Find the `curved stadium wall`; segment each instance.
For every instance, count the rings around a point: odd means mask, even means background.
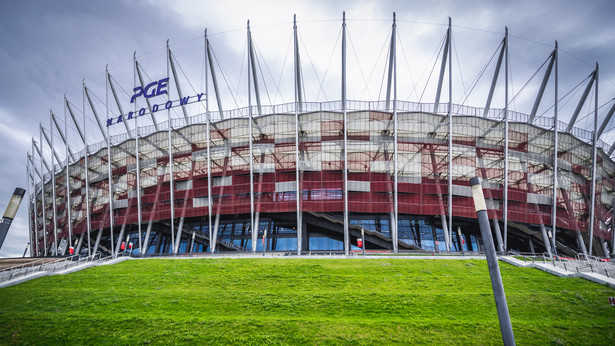
[[[594,156],[593,133],[568,126],[549,117],[533,117],[517,112],[458,105],[379,101],[336,101],[317,103],[300,101],[287,104],[250,107],[221,112],[184,112],[184,116],[112,136],[58,162],[51,157],[53,174],[40,175],[29,155],[28,174],[30,232],[33,256],[65,255],[72,245],[77,253],[117,253],[130,243],[134,254],[197,253],[220,251],[282,251],[296,253],[308,251],[357,251],[357,239],[361,237],[368,251],[480,251],[482,244],[468,179],[480,176],[498,249],[526,252],[556,252],[572,256],[586,251],[586,244],[594,244],[592,254],[608,256],[608,245],[613,248],[613,212],[615,165],[610,157],[611,145],[598,140]],[[553,196],[556,137],[557,141],[557,190]],[[44,157],[34,141],[43,169]]]
[[[204,113],[188,119],[190,124],[172,129],[175,220],[184,219],[178,252],[203,252],[209,250],[209,176],[211,180],[212,217],[218,225],[213,231],[218,251],[252,251],[251,215],[259,214],[256,250],[297,250],[295,137],[299,138],[299,166],[300,206],[303,224],[303,250],[343,250],[344,170],[343,139],[344,113],[339,111],[340,102],[302,104],[311,111],[299,112],[299,133],[295,135],[294,103],[270,108],[268,114],[253,117],[252,156],[254,209],[251,213],[249,116],[246,109],[236,111],[234,117],[216,114],[208,126]],[[469,177],[481,176],[491,219],[503,220],[504,127],[501,110],[491,110],[489,117],[481,117],[482,109],[453,105],[453,166],[448,166],[447,115],[432,112],[434,105],[399,102],[397,114],[398,196],[398,248],[435,250],[436,242],[444,251],[443,221],[448,209],[448,173],[452,174],[453,250],[479,250],[481,242],[469,185]],[[363,227],[367,249],[393,249],[391,223],[394,206],[394,155],[393,112],[384,110],[384,102],[348,102],[351,110],[347,112],[349,234],[354,245]],[[529,251],[529,240],[532,236],[538,249],[541,245],[539,226],[551,226],[553,132],[538,125],[527,124],[527,115],[509,112],[509,248]],[[171,193],[167,129],[140,128],[139,162],[141,193],[142,244],[147,243],[148,253],[172,252],[170,245]],[[587,233],[591,171],[591,146],[571,134],[559,133],[559,184],[557,216],[558,238],[562,246],[574,248],[575,231]],[[114,243],[121,244],[120,233],[128,234],[138,252],[138,216],[135,141],[122,134],[111,139],[111,163],[112,167]],[[110,251],[109,187],[106,142],[89,146],[89,178],[91,244],[99,243],[99,250]],[[610,232],[605,226],[610,220],[609,210],[612,206],[615,165],[603,152],[598,151],[595,237],[609,240]],[[73,242],[88,236],[85,200],[85,163],[83,150],[79,160],[69,164]],[[64,164],[59,164],[55,176],[58,239],[68,238]],[[48,175],[45,183],[47,224],[45,234],[39,229],[36,249],[41,252],[53,245],[52,185]],[[37,218],[42,218],[40,188],[37,195]],[[210,138],[208,153],[207,130]],[[102,237],[96,241],[99,229]]]

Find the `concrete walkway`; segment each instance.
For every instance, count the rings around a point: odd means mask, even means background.
[[[535,268],[560,277],[578,277],[615,289],[615,278],[610,278],[605,275],[594,273],[569,271],[562,268],[556,267],[549,263],[529,262],[525,262],[510,256],[502,256],[498,260],[520,267],[528,267]]]
[[[68,268],[69,269],[54,271],[49,271],[43,270],[34,272],[0,283],[0,288],[12,286],[27,281],[37,278],[46,276],[57,275],[62,275],[71,273],[79,271],[88,268],[103,265],[110,265],[124,261],[130,259],[130,257],[118,257],[118,258],[106,261],[96,261],[86,262],[82,264]]]
[[[440,260],[462,260],[472,259],[485,260],[485,256],[477,254],[465,255],[439,255],[435,254],[415,255],[405,255],[367,254],[364,256],[360,254],[346,255],[319,255],[290,256],[272,252],[255,254],[253,253],[203,255],[181,256],[147,257],[143,258],[135,257],[120,257],[102,262],[98,261],[87,262],[64,270],[53,271],[38,271],[7,281],[0,283],[0,288],[11,286],[43,276],[58,275],[68,274],[88,268],[103,265],[110,265],[127,260],[146,259],[206,259],[229,258],[276,258],[299,259],[354,259],[359,260],[363,259],[367,260],[372,259],[411,259],[423,260],[427,259]],[[615,289],[615,278],[610,278],[604,275],[596,273],[569,271],[562,268],[553,266],[551,263],[529,262],[525,262],[510,256],[500,256],[498,260],[519,267],[528,267],[535,268],[556,276],[563,277],[579,277]]]

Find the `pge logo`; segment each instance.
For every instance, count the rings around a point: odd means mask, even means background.
[[[145,98],[149,98],[168,93],[166,89],[165,89],[168,85],[169,77],[150,83],[144,88],[141,86],[136,87],[132,90],[136,93],[132,97],[130,103],[134,103],[136,99],[140,96],[144,96]]]

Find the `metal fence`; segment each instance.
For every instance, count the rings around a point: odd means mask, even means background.
[[[514,252],[512,255],[517,259],[526,262],[548,264],[556,268],[562,269],[566,271],[579,273],[584,272],[589,272],[604,275],[610,278],[615,276],[615,263],[611,262],[610,259],[593,256],[586,256],[582,254],[578,254],[574,257],[562,256],[550,256],[546,253],[536,254],[522,253]]]
[[[53,273],[66,270],[72,268],[88,263],[105,261],[111,258],[111,256],[103,257],[100,251],[93,256],[75,255],[51,261],[45,259],[41,259],[4,269],[0,271],[0,282],[4,282],[8,281],[31,274],[42,272],[48,272]]]

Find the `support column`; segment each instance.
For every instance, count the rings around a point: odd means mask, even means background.
[[[558,96],[558,44],[556,40],[553,59],[555,67],[554,108],[554,145],[553,164],[553,168],[552,211],[552,248],[556,256],[557,254],[556,238],[557,230],[557,206],[558,184],[558,176],[559,172],[558,165],[558,108],[559,101]]]
[[[112,92],[112,94],[116,103],[116,105],[123,120],[122,123],[123,123],[126,130],[126,132],[129,138],[132,138],[132,135],[129,129],[128,124],[128,119],[125,119],[125,113],[124,113],[120,102],[112,82],[112,78],[108,71],[108,68],[106,68],[106,78],[109,86]],[[168,78],[168,74],[167,72],[167,76]]]
[[[535,255],[535,250],[532,238],[531,237],[530,235],[528,238],[528,240],[529,244],[531,253],[533,255]]]
[[[41,190],[42,202],[41,200],[42,206],[42,224],[44,248],[44,255],[46,258],[47,254],[47,224],[46,214],[45,193],[44,171],[43,169],[44,163],[43,152],[42,139],[41,135],[40,142],[41,147],[39,151],[39,156],[41,160]]]
[[[121,227],[120,230],[117,243],[120,244],[121,244],[124,233],[126,226],[125,222]],[[115,249],[115,256],[116,258],[120,250],[120,245],[117,245]]]
[[[41,124],[40,128],[42,134],[43,133],[47,142],[50,147],[51,155],[51,171],[49,171],[52,189],[51,193],[52,203],[52,212],[53,232],[54,236],[53,241],[53,245],[54,247],[52,252],[54,255],[58,255],[58,246],[57,239],[58,235],[57,228],[57,209],[56,202],[55,169],[55,163],[54,158],[58,159],[54,149],[53,136],[53,126],[50,130],[51,132],[50,141],[47,137]],[[50,111],[50,117],[51,115],[51,109]],[[51,126],[51,119],[50,124]]]
[[[28,155],[27,159],[31,169],[30,178],[32,186],[31,187],[33,192],[34,198],[33,202],[34,204],[34,221],[35,229],[34,229],[36,240],[36,256],[40,256],[39,240],[38,229],[39,220],[37,202],[38,198],[37,197],[37,191],[35,178],[32,172],[33,171],[42,178],[35,167],[34,162],[32,156]],[[32,141],[32,155],[34,155],[34,141]]]
[[[295,126],[295,162],[296,168],[295,172],[296,178],[295,184],[296,196],[297,244],[297,255],[301,255],[303,244],[303,226],[301,214],[302,212],[301,208],[302,192],[300,181],[300,169],[301,163],[299,155],[299,112],[301,96],[301,80],[299,54],[299,48],[297,34],[296,15],[294,15],[293,20],[294,53],[294,91],[295,95],[294,104]]]
[[[303,231],[302,236],[303,237],[302,244],[302,251],[306,251],[306,252],[310,250],[309,245],[309,235],[307,223],[303,220],[303,216],[301,222],[303,226],[302,227]]]
[[[549,78],[555,62],[557,61],[557,40],[555,43],[555,50],[551,54],[549,60],[549,64],[546,70],[540,87],[532,109],[530,115],[528,122],[529,124],[533,124],[533,121],[535,117],[542,98],[544,94]],[[558,100],[556,97],[555,101],[557,105]],[[557,67],[556,72],[557,74]]]
[[[496,243],[497,251],[502,252],[504,251],[504,247],[503,242],[499,221],[496,217],[492,221],[495,234]],[[481,149],[476,150],[479,169],[481,170],[482,182],[486,184],[488,183],[487,172],[485,168],[484,160]],[[495,205],[492,196],[492,194],[488,191],[487,200],[492,207],[492,209]]]
[[[94,256],[96,253],[98,249],[102,235],[103,231],[103,229],[99,229],[95,243],[93,250],[93,252],[92,256]]]
[[[222,208],[221,199],[224,194],[224,186],[221,187],[219,201],[217,207],[213,230],[213,244],[217,245],[217,241],[218,231]],[[223,178],[226,176],[230,160],[231,154],[230,146],[225,143],[225,149],[224,168],[222,174]]]
[[[207,133],[207,161],[208,183],[208,227],[210,251],[211,253],[215,253],[216,243],[216,235],[212,227],[213,200],[212,195],[212,182],[211,167],[210,144],[210,121],[208,106],[207,108],[207,125],[206,129]],[[217,226],[218,222],[216,224],[216,233],[217,231]],[[216,218],[217,221],[220,219]]]
[[[449,63],[449,91],[448,114],[448,151],[449,161],[448,184],[448,226],[449,234],[446,246],[448,251],[452,251],[452,232],[453,228],[452,215],[452,204],[453,202],[452,197],[453,193],[452,191],[453,187],[452,180],[452,160],[453,150],[452,152],[453,143],[452,138],[453,134],[452,127],[453,129],[452,108],[452,49],[448,49],[450,50],[448,65]],[[450,46],[452,39],[452,33],[451,18],[449,16],[448,40]]]
[[[251,73],[253,78],[253,82],[256,102],[257,104],[257,112],[260,117],[262,115],[262,111],[260,95],[257,75],[256,64],[256,60],[254,56],[253,42],[251,36],[251,31],[249,25],[249,20],[248,22],[248,59],[249,67],[251,67],[251,72],[249,69],[248,73],[252,72]]]
[[[594,127],[592,145],[593,146],[592,153],[592,168],[591,191],[590,205],[589,228],[589,255],[592,255],[593,238],[595,218],[596,182],[596,177],[597,169],[596,165],[597,155],[597,147],[598,115],[598,97],[599,75],[599,67],[597,62],[596,64],[595,77],[595,92],[594,123]]]
[[[52,186],[52,216],[54,236],[54,253],[58,256],[58,248],[57,209],[57,195],[56,186],[55,167],[55,163],[54,158],[59,162],[61,161],[55,150],[53,138],[53,129],[51,121],[51,117],[53,114],[50,109],[50,135],[51,139],[49,140],[45,131],[42,126],[41,129],[48,144],[50,148],[51,154],[51,170],[50,175]]]
[[[601,248],[603,252],[604,257],[609,257],[609,252],[606,243],[606,241],[600,238],[598,238],[599,243],[601,244]]]
[[[612,213],[611,232],[611,257],[615,257],[615,198],[612,203],[612,208],[613,206]]]
[[[108,127],[104,130],[97,112],[92,100],[90,96],[89,89],[84,85],[84,92],[87,98],[89,104],[98,126],[104,139],[107,143],[107,157],[108,175],[109,213],[109,227],[110,237],[111,253],[113,254],[114,245],[113,236],[113,198],[112,185],[111,152],[110,140],[108,131]],[[109,110],[108,103],[109,105],[108,86],[108,79],[106,79],[106,87],[105,100],[106,116],[109,120]],[[102,234],[102,228],[99,233]]]
[[[109,135],[109,130],[107,126],[106,129],[107,153],[108,188],[109,202],[109,226],[111,250],[111,254],[114,255],[115,254],[114,247],[114,222],[113,205],[114,201],[112,171],[111,143],[111,139]],[[106,79],[105,99],[106,117],[109,118],[109,107],[108,82]]]
[[[253,215],[251,219],[251,225],[253,246],[254,252],[256,249],[256,243],[258,236],[260,221],[260,205],[256,205],[259,203],[262,189],[262,168],[259,172],[258,191],[254,192],[254,145],[253,126],[256,124],[260,132],[260,126],[255,123],[253,114],[250,108],[250,120],[249,124],[250,128],[250,159],[251,199],[251,214]],[[260,117],[262,114],[262,110],[257,75],[256,60],[254,54],[253,44],[248,20],[248,60],[252,75],[258,114]],[[263,162],[264,154],[261,148],[261,167]],[[251,94],[250,87],[248,92]],[[249,78],[247,82],[251,82]],[[263,251],[265,251],[265,247],[263,247]]]
[[[91,211],[90,207],[89,186],[89,151],[87,141],[86,119],[85,104],[84,100],[83,107],[83,126],[84,136],[85,158],[85,186],[86,208],[86,218],[88,253],[89,256],[92,256],[90,240],[91,240]]]
[[[38,249],[38,245],[36,211],[36,190],[31,188],[31,171],[29,157],[29,152],[26,159],[26,187],[28,203],[28,213],[29,235],[29,240],[31,244],[30,251],[30,257],[37,256]],[[34,208],[32,201],[30,190],[34,191]],[[33,223],[34,225],[34,230],[33,227]]]
[[[142,244],[142,219],[140,181],[140,159],[139,136],[139,131],[137,109],[137,103],[135,100],[134,105],[134,113],[135,139],[136,173],[136,179],[137,209],[138,223],[137,221],[139,254],[141,257],[143,253]],[[133,70],[133,84],[135,88],[137,85],[136,79],[136,51],[133,55],[135,70]]]
[[[390,143],[383,141],[378,145],[384,147],[377,150],[383,150],[387,165],[386,173],[391,175],[393,182],[390,186],[389,196],[392,200],[392,207],[389,213],[389,222],[392,248],[395,253],[397,252],[397,243],[396,239],[398,222],[398,216],[397,202],[398,198],[397,191],[397,175],[398,171],[397,160],[397,120],[396,103],[392,108],[391,103],[391,93],[394,88],[394,101],[396,101],[396,52],[395,48],[396,42],[396,15],[394,11],[393,16],[392,32],[390,44],[388,66],[386,97],[385,106],[386,111],[393,111],[392,121],[393,125],[393,151],[392,160],[388,153]],[[384,131],[388,133],[391,123],[388,123]],[[392,174],[390,168],[391,160],[393,164]]]
[[[175,211],[174,190],[175,190],[174,183],[174,177],[173,166],[174,162],[173,158],[172,125],[170,109],[167,109],[168,129],[168,144],[169,148],[168,152],[169,168],[170,200],[170,211],[171,217],[170,221],[171,233],[171,240],[172,244],[171,249],[174,249],[174,235],[175,237],[174,230]],[[170,49],[169,48],[169,43],[168,39],[166,43],[167,59],[167,78],[169,78],[170,68],[172,67],[171,62],[172,58]],[[169,102],[171,97],[170,90],[167,93],[167,102]],[[187,123],[187,116],[185,113],[186,121]],[[169,90],[170,88],[170,82],[169,84]],[[164,248],[162,251],[164,252]]]
[[[450,242],[449,235],[449,226],[447,222],[447,218],[445,214],[444,206],[444,202],[443,195],[441,189],[439,176],[438,167],[435,156],[435,149],[433,144],[429,145],[426,145],[429,151],[432,164],[432,170],[434,174],[434,178],[437,190],[438,201],[439,205],[440,218],[442,226],[443,233],[445,240],[445,244],[448,244]]]
[[[179,223],[177,233],[177,237],[175,243],[175,247],[173,253],[176,254],[178,253],[181,243],[181,238],[183,230],[184,221],[184,217],[181,217],[179,221]]]
[[[83,243],[83,239],[85,235],[85,233],[81,233],[79,238],[77,244],[75,251],[75,254],[79,254],[81,250]]]
[[[343,118],[344,150],[344,168],[343,172],[344,188],[344,211],[343,215],[344,227],[344,250],[346,255],[349,255],[350,251],[349,221],[348,208],[348,163],[347,119],[346,84],[346,27],[345,12],[343,12],[342,35],[342,96]]]
[[[163,179],[167,172],[167,167],[166,165],[162,167],[162,174],[158,174],[156,178],[157,183],[156,186],[156,191],[152,210],[151,210],[145,237],[143,245],[144,250],[147,254],[149,247],[151,234],[151,230],[153,225],[154,220],[154,216],[160,206],[160,198],[161,192],[163,185]]]
[[[392,225],[392,240],[394,253],[398,253],[398,230],[399,226],[398,193],[398,172],[399,168],[398,161],[398,124],[397,101],[397,81],[396,48],[396,15],[394,11],[393,16],[393,21],[391,45],[391,58],[390,63],[393,67],[393,91],[394,95],[393,102],[394,138],[394,200],[394,219]],[[365,239],[362,240],[365,244]]]
[[[146,231],[145,238],[143,244],[143,254],[146,254],[149,246],[149,240],[151,235],[151,231],[153,224],[153,220],[150,219],[147,226]]]
[[[67,99],[65,97],[65,103],[66,107],[81,138],[84,145],[84,153],[85,187],[86,217],[86,226],[88,238],[88,255],[91,255],[90,240],[91,223],[90,222],[89,194],[89,151],[86,138],[87,138],[86,127],[85,92],[83,92],[83,132],[78,123]]]
[[[498,250],[499,252],[503,252],[504,251],[502,235],[501,236],[501,231],[499,223],[500,222],[496,219],[492,219],[492,223],[494,228],[494,233],[495,233]]]
[[[207,63],[209,64],[209,68],[212,72],[212,82],[213,82],[218,104],[218,109],[221,119],[223,114],[217,83],[213,66],[209,43],[207,36],[207,28],[204,33],[205,45],[205,54],[207,58],[205,61],[206,64],[205,69],[205,78],[206,110],[206,116],[207,120],[206,127],[206,138],[207,144],[206,148],[207,156],[207,171],[208,205],[208,239],[211,254],[215,252],[216,243],[213,241],[212,218],[213,207],[212,188],[211,162],[210,151],[210,137],[211,121],[209,108],[208,69]]]
[[[598,69],[598,64],[596,64],[596,69],[591,73],[589,77],[590,79],[587,85],[575,110],[572,115],[571,119],[568,123],[568,125],[565,131],[570,133],[573,128],[579,114],[588,96],[594,81],[597,81]]]
[[[449,237],[449,230],[450,228],[447,223],[447,219],[446,215],[442,214],[441,216],[440,214],[443,232],[445,239],[445,246],[447,249],[448,252],[448,247],[450,245],[446,245],[446,244],[450,244],[451,241]],[[438,239],[433,239],[436,240]],[[439,247],[438,250],[439,252]]]
[[[218,86],[217,79],[213,62],[211,49],[209,41],[207,37],[207,28],[205,31],[206,53],[206,64],[209,64],[209,68],[211,72],[212,76],[212,81],[216,98],[218,109],[219,114],[221,119],[223,119],[223,109],[219,91]],[[207,90],[208,84],[206,83],[207,106],[209,100],[209,94]],[[208,76],[207,73],[207,67],[206,70],[206,80]]]
[[[450,42],[451,26],[451,20],[449,16],[449,24],[446,36],[446,40],[444,45],[444,49],[441,66],[440,71],[436,93],[436,96],[434,104],[434,113],[438,113],[439,109],[440,98],[442,87],[446,65],[447,57],[449,53]]]
[[[193,230],[191,240],[190,247],[186,252],[191,254],[195,251],[193,251],[195,239],[195,233]]]
[[[509,121],[508,117],[509,91],[508,85],[509,73],[509,62],[508,39],[508,29],[506,26],[505,31],[505,100],[504,117],[505,121],[504,152],[504,170],[503,175],[504,181],[503,200],[504,198],[503,219],[504,237],[503,241],[504,247],[504,251],[508,251],[508,181],[509,177],[508,176],[509,144]]]
[[[103,131],[103,127],[100,121],[98,114],[90,96],[89,89],[84,85],[84,92],[85,94],[93,114],[96,121],[96,123],[105,141],[106,139],[107,141],[107,135],[108,135],[104,129]],[[108,96],[106,96],[106,103],[108,109]],[[107,119],[108,117],[108,111],[107,113]]]
[[[250,185],[250,220],[251,242],[252,252],[256,251],[257,240],[258,236],[258,225],[254,225],[254,188],[253,165],[253,113],[251,103],[251,72],[256,74],[253,67],[253,59],[251,35],[249,19],[247,23],[248,47],[248,98],[249,102],[248,106],[249,110],[249,117],[248,121],[249,125],[249,163]],[[260,114],[260,102],[257,94],[258,109]],[[257,85],[256,81],[254,84]]]
[[[576,233],[578,244],[579,242],[579,247],[580,247],[585,257],[587,257],[588,254],[586,248],[584,240],[580,231],[577,230],[575,233]]]
[[[491,103],[495,90],[501,67],[502,61],[504,56],[506,44],[506,39],[503,39],[501,44],[502,48],[498,57],[494,74],[489,92],[487,99],[483,116],[485,118],[487,118],[489,113]]]
[[[543,239],[544,245],[546,249],[549,256],[550,257],[554,256],[553,255],[551,250],[551,246],[547,232],[545,226],[542,224],[539,225]]]
[[[69,154],[70,150],[68,142],[65,137],[60,131],[58,131],[61,135],[63,142],[65,146],[65,155],[66,159],[65,163],[66,177],[66,190],[65,209],[67,214],[68,234],[68,239],[69,249],[72,245],[73,247],[72,240],[73,231],[72,226],[72,210],[70,178],[70,173]],[[67,133],[67,106],[65,102],[64,107],[64,133]],[[56,123],[56,127],[59,129],[57,122]],[[77,160],[73,163],[76,164]]]
[[[145,99],[148,107],[149,112],[151,115],[155,130],[157,132],[159,131],[158,124],[157,120],[156,122],[155,112],[152,112],[152,108],[150,100],[146,97]],[[146,86],[141,72],[140,65],[136,59],[136,57],[134,61],[135,63],[135,67],[140,84],[141,88],[145,88]]]
[[[458,226],[457,229],[457,233],[456,240],[457,238],[458,251],[463,252],[463,245],[461,240],[461,236],[462,232],[461,231],[461,227]]]
[[[180,101],[181,106],[186,124],[187,125],[189,124],[188,115],[184,104],[181,104],[181,99],[183,99],[183,97],[181,89],[176,71],[174,62],[172,54],[169,47],[168,40],[167,41],[167,45],[168,59],[174,79],[178,94]]]

